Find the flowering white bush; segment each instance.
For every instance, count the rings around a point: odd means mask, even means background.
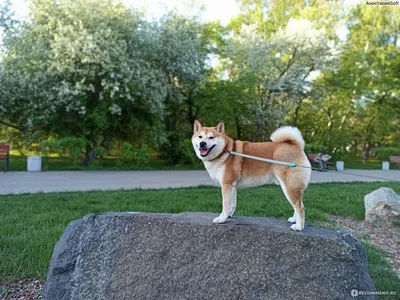
[[[195,22],[172,15],[167,15],[161,21],[147,22],[139,13],[127,9],[119,0],[61,0],[57,1],[37,0],[32,2],[31,11],[32,19],[26,23],[9,44],[7,52],[2,63],[3,67],[0,75],[1,99],[0,120],[2,114],[14,123],[26,128],[29,119],[32,126],[52,133],[86,138],[91,152],[99,144],[107,143],[120,135],[145,134],[143,127],[147,123],[161,122],[164,114],[164,105],[168,99],[179,100],[184,98],[183,91],[197,92],[203,80],[203,72],[206,53],[202,48],[199,35],[200,27]]]
[[[251,106],[253,112],[252,119],[257,125],[260,132],[263,127],[272,127],[276,126],[291,106],[308,95],[312,90],[313,85],[324,72],[334,70],[337,66],[340,50],[333,41],[329,39],[324,28],[317,29],[311,21],[290,19],[286,27],[279,29],[269,40],[259,34],[256,25],[242,25],[240,32],[232,37],[226,55],[232,59],[232,63],[226,65],[231,80],[247,80],[250,89],[254,94]]]

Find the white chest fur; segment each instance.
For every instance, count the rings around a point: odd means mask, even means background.
[[[224,168],[225,170],[224,164],[220,164],[212,162],[205,161],[204,164],[210,176],[213,180],[221,185],[224,173]]]

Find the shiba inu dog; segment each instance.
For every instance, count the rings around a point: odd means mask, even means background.
[[[214,223],[223,223],[234,214],[238,187],[252,187],[272,183],[279,184],[284,194],[294,209],[294,215],[287,220],[293,224],[290,229],[301,231],[305,225],[305,212],[302,198],[311,176],[311,168],[293,167],[263,162],[230,154],[229,150],[249,155],[287,162],[294,162],[298,165],[309,167],[311,166],[303,150],[305,143],[299,130],[294,127],[282,127],[276,130],[271,136],[272,142],[266,142],[256,143],[239,140],[235,141],[226,134],[223,120],[215,127],[203,127],[197,119],[194,123],[194,133],[192,137],[192,143],[197,157],[202,160],[211,178],[220,184],[222,189],[222,201],[223,207],[221,215],[213,220]]]

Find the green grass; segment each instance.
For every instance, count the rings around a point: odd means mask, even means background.
[[[368,258],[369,268],[369,272],[374,283],[378,290],[383,291],[395,291],[397,292],[395,297],[385,296],[380,297],[383,299],[399,299],[400,289],[400,281],[392,267],[388,263],[386,259],[386,254],[379,250],[374,246],[367,243],[362,243],[366,250]]]
[[[220,212],[221,208],[221,197],[219,188],[209,187],[181,189],[117,191],[103,192],[86,192],[43,194],[9,195],[0,196],[0,282],[29,277],[44,278],[54,246],[69,222],[90,213],[98,213],[114,211],[138,211],[175,213],[186,211]],[[400,183],[342,183],[314,184],[310,185],[305,194],[304,201],[306,209],[307,221],[316,224],[326,220],[327,215],[341,215],[360,219],[364,218],[363,199],[364,195],[384,185],[393,188],[396,192],[400,193]],[[237,215],[256,216],[266,216],[287,219],[292,213],[292,209],[278,186],[267,186],[258,188],[239,190],[238,200]],[[400,285],[399,280],[394,278],[387,263],[382,257],[382,253],[373,248],[367,247],[370,256],[371,274],[379,289],[395,289],[400,291]]]
[[[147,165],[142,166],[138,166],[133,163],[125,162],[121,164],[118,164],[117,160],[112,158],[106,158],[101,161],[96,161],[95,165],[89,167],[85,167],[75,163],[72,163],[70,159],[57,157],[42,157],[42,170],[47,171],[88,170],[164,170],[191,170],[204,169],[203,164],[189,165],[188,164],[182,165],[177,164],[175,165],[169,163],[165,160],[159,159],[150,161]],[[19,156],[11,156],[9,167],[10,171],[27,171],[27,157]],[[0,161],[0,173],[4,168],[4,161]]]
[[[382,169],[382,163],[380,160],[372,159],[368,160],[368,162],[364,164],[362,161],[362,160],[353,159],[351,160],[345,160],[344,163],[344,167],[350,169],[357,169],[378,170]],[[391,168],[392,170],[394,166],[392,164]]]

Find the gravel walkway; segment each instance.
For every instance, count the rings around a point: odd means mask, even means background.
[[[175,188],[214,184],[206,171],[61,171],[54,171],[52,172],[41,172],[37,173],[19,172],[0,173],[0,194],[42,193],[69,191],[112,190],[143,188],[144,189]],[[346,170],[342,172],[331,171],[327,172],[322,172],[312,171],[311,183],[334,182],[371,181],[400,181],[400,170],[392,170],[388,171],[376,170]]]

